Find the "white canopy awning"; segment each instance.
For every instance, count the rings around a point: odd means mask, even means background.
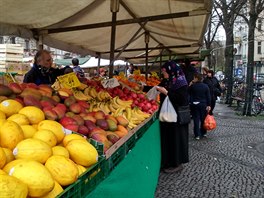
[[[25,38],[43,38],[43,43],[51,47],[74,52],[84,55],[88,54],[94,56],[100,54],[102,58],[110,59],[110,46],[111,36],[112,14],[110,8],[110,0],[47,0],[43,1],[29,0],[0,0],[0,35],[13,35]],[[197,53],[201,45],[211,11],[212,4],[210,0],[120,0],[119,10],[117,13],[117,19],[115,47],[116,50],[115,57],[121,49],[122,52],[118,59],[128,60],[131,62],[141,62],[145,59],[130,58],[145,54],[145,32],[149,32],[150,38],[148,46],[150,51],[154,51],[153,55],[159,55],[163,49],[168,49],[170,53],[187,55]]]

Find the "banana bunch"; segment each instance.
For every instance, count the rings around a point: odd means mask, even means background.
[[[150,114],[146,113],[142,111],[138,108],[132,108],[134,109],[128,108],[126,108],[126,113],[125,115],[129,122],[128,128],[129,127],[131,129],[135,128],[135,127],[149,117],[150,117]]]
[[[88,101],[92,99],[92,97],[88,95],[86,95],[80,90],[76,89],[72,89],[73,92],[73,96],[78,100]]]
[[[105,114],[110,114],[111,112],[110,108],[109,107],[108,103],[104,102],[101,102],[97,104],[98,108],[102,110]]]
[[[108,92],[104,90],[102,91],[101,91],[97,94],[96,98],[100,101],[103,101],[108,100],[112,98]]]
[[[85,88],[83,92],[86,96],[89,96],[93,98],[96,98],[97,94],[97,92],[95,88],[95,87],[90,86],[86,88]]]
[[[125,107],[131,107],[131,106],[133,102],[132,100],[125,101],[120,99],[117,95],[116,97],[113,98],[113,101],[114,105]]]
[[[98,103],[96,101],[92,100],[90,101],[89,112],[93,112],[94,111],[95,112],[101,110],[99,107]]]
[[[79,90],[84,90],[89,86],[83,83],[79,83],[81,84],[77,87]]]

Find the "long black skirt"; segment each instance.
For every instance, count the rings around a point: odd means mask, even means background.
[[[188,124],[184,125],[180,125],[176,123],[174,123],[160,122],[160,126],[161,146],[161,168],[177,167],[178,165],[189,162],[188,145]]]

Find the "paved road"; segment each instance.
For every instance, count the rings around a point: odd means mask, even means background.
[[[217,104],[215,111],[215,115],[218,125],[217,129],[209,133],[207,139],[197,141],[193,139],[192,126],[190,126],[190,139],[189,143],[190,153],[190,161],[180,173],[161,173],[156,193],[156,198],[264,198],[264,121],[257,120],[252,118],[237,116],[230,108],[223,104]]]

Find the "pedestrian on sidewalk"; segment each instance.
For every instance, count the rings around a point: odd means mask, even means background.
[[[211,107],[210,108],[211,103],[211,99],[209,87],[204,83],[202,81],[203,77],[202,74],[198,73],[194,74],[194,79],[191,81],[189,89],[190,99],[191,113],[193,118],[194,126],[194,133],[195,139],[199,140],[200,138],[205,137],[207,132],[203,127],[204,121],[207,114],[210,111]]]
[[[160,122],[161,149],[161,168],[165,173],[170,173],[182,170],[183,168],[182,164],[189,162],[188,147],[188,124],[181,125],[178,123]],[[175,110],[177,106],[185,106],[189,104],[188,97],[188,85],[184,75],[180,67],[174,61],[168,61],[162,68],[162,73],[164,77],[157,90],[161,92],[160,96],[161,106],[166,96],[168,96]]]
[[[206,76],[203,81],[204,83],[208,85],[210,91],[211,101],[211,109],[209,113],[211,115],[213,115],[213,111],[215,107],[217,98],[219,96],[221,96],[221,92],[222,92],[220,84],[216,77],[214,75],[214,71],[212,70],[208,70]]]

